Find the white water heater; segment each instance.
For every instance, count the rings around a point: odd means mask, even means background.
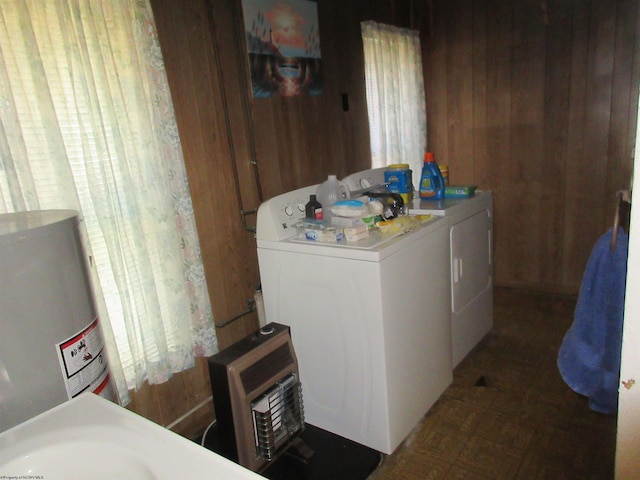
[[[0,432],[31,418],[86,391],[90,391],[115,401],[115,392],[111,383],[103,337],[95,304],[87,262],[80,234],[78,212],[70,210],[43,210],[0,215]]]

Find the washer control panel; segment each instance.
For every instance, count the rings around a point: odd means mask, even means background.
[[[295,225],[305,217],[305,205],[309,200],[311,195],[316,193],[318,185],[313,185],[279,195],[263,202],[258,209],[256,228],[256,239],[263,240],[281,241],[296,235]]]

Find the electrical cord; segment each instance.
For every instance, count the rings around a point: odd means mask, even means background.
[[[204,432],[202,438],[201,442],[201,446],[205,446],[206,437],[211,427],[215,425],[217,421],[217,420],[214,419],[207,427]]]

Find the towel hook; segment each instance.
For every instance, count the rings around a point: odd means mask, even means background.
[[[619,190],[616,194],[616,206],[612,234],[610,247],[611,251],[615,251],[617,240],[618,230],[620,222],[620,208],[623,202],[629,204],[631,203],[630,190]]]

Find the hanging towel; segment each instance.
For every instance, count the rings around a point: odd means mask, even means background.
[[[611,229],[598,240],[590,256],[584,275],[575,311],[573,324],[565,335],[558,356],[558,368],[564,380],[572,390],[588,398],[590,408],[597,412],[608,414],[616,412],[617,408],[625,290],[628,246],[628,235],[619,227],[615,251],[611,251],[611,240],[613,229]]]

